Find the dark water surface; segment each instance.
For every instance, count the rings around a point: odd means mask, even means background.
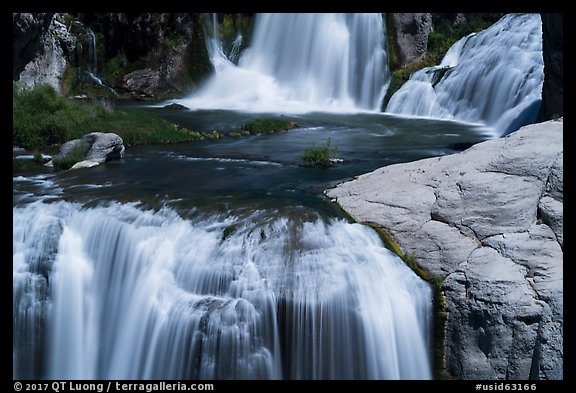
[[[298,122],[299,127],[289,131],[266,135],[230,137],[215,141],[201,141],[183,144],[139,146],[127,149],[125,158],[93,168],[58,173],[24,174],[14,178],[14,206],[19,205],[33,195],[56,195],[60,198],[92,204],[110,200],[140,202],[155,209],[166,204],[186,213],[192,207],[221,211],[237,208],[302,206],[331,215],[339,215],[338,211],[328,203],[321,191],[340,182],[387,165],[454,153],[464,144],[474,143],[490,138],[481,128],[466,124],[426,119],[411,119],[372,113],[347,114],[311,113],[300,115],[290,115],[285,118]],[[242,124],[253,118],[279,116],[272,114],[249,114],[230,111],[171,111],[158,108],[148,108],[170,120],[192,130],[201,131],[218,130],[225,133],[239,131]],[[342,162],[329,168],[303,166],[301,154],[310,147],[324,144],[329,140]]]

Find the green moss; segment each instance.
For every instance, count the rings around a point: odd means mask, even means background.
[[[252,135],[261,134],[267,134],[280,131],[284,131],[295,128],[299,125],[292,121],[283,119],[273,118],[263,118],[259,119],[251,120],[247,122],[241,127],[243,131],[247,132]]]
[[[307,150],[302,153],[301,158],[307,166],[320,166],[325,168],[331,166],[331,160],[335,157],[337,150],[336,148],[331,148],[331,142],[329,138],[324,145],[319,146],[315,146]]]
[[[121,52],[111,58],[106,60],[102,68],[102,73],[103,79],[109,83],[115,85],[119,85],[121,82],[121,78],[127,73],[127,68],[128,62],[125,53]]]
[[[83,144],[79,144],[72,148],[69,153],[65,157],[59,158],[55,158],[53,161],[54,169],[58,171],[70,169],[73,165],[85,159],[86,151],[82,145]]]
[[[387,33],[386,31],[387,42],[388,58],[390,70],[396,70],[399,66],[399,58],[398,54],[399,50],[397,41],[393,38],[397,35],[394,29],[394,24],[392,20],[392,14],[386,13],[385,17],[386,23]]]
[[[235,225],[231,225],[225,228],[222,235],[222,241],[226,240],[238,230],[238,224],[233,224]]]
[[[384,228],[372,222],[363,222],[364,225],[368,225],[378,233],[386,246],[397,254],[419,277],[428,282],[432,286],[433,292],[433,321],[434,327],[433,368],[434,378],[442,380],[450,378],[444,367],[445,345],[445,326],[448,316],[444,292],[442,290],[443,278],[432,274],[420,265],[415,257],[404,253],[401,248]]]

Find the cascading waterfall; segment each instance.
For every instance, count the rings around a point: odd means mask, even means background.
[[[128,204],[114,203],[106,207],[85,208],[69,202],[44,203],[40,201],[14,208],[13,256],[14,308],[14,378],[87,379],[280,379],[430,379],[431,289],[410,271],[397,256],[385,249],[376,234],[366,227],[337,220],[291,220],[269,211],[256,211],[243,216],[209,216],[185,220],[167,207],[157,212],[142,210]]]
[[[74,20],[73,24],[77,26],[84,31],[87,43],[88,50],[86,52],[86,56],[85,61],[87,65],[88,70],[84,70],[84,74],[92,81],[100,85],[104,86],[102,81],[97,75],[98,71],[97,66],[98,62],[97,51],[97,40],[96,35],[93,30],[88,27],[77,20]]]
[[[425,68],[415,73],[392,97],[387,105],[386,112],[405,115],[452,119],[488,125],[494,129],[497,135],[504,135],[517,129],[523,125],[535,122],[539,110],[544,75],[543,68],[541,19],[539,14],[508,14],[488,29],[478,33],[474,33],[458,41],[448,52],[439,66]]]
[[[224,45],[221,38],[218,19],[216,12],[205,17],[210,19],[209,29],[206,33],[207,40],[206,41],[206,46],[212,63],[216,71],[220,71],[231,63],[236,64],[238,63],[241,49],[243,42],[243,36],[241,31],[237,31],[236,37],[232,42],[228,54],[224,49]]]
[[[217,44],[211,43],[211,58],[215,68],[215,73],[202,88],[191,97],[180,102],[186,106],[195,109],[231,109],[264,112],[268,111],[293,112],[379,110],[389,81],[388,64],[385,46],[385,27],[381,14],[301,14],[257,14],[251,45],[241,55],[237,66],[227,58]]]

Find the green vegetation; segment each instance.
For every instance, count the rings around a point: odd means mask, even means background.
[[[86,151],[82,145],[83,144],[79,144],[74,146],[67,155],[61,158],[57,158],[53,159],[54,170],[55,169],[59,171],[62,170],[67,170],[71,168],[75,164],[85,159]]]
[[[331,142],[329,138],[324,145],[319,146],[315,146],[307,150],[302,153],[301,158],[306,164],[310,166],[314,166],[318,165],[324,167],[324,168],[328,167],[332,164],[331,160],[336,156],[337,150],[336,148],[331,148]]]
[[[171,123],[147,111],[135,109],[113,110],[108,102],[102,101],[87,100],[82,102],[58,96],[51,86],[41,86],[31,90],[21,90],[14,84],[13,91],[13,144],[31,150],[41,150],[52,144],[60,144],[72,139],[77,139],[90,132],[113,132],[119,135],[127,147],[142,144],[174,143],[208,139],[218,139],[222,137],[221,133],[215,131],[209,132],[193,132]]]
[[[434,298],[433,301],[434,310],[433,314],[434,332],[433,364],[434,370],[433,370],[435,379],[449,379],[449,376],[444,368],[445,326],[448,316],[446,309],[446,305],[445,296],[442,287],[443,278],[439,276],[433,275],[419,264],[414,256],[404,253],[400,247],[386,230],[377,224],[370,222],[364,222],[363,224],[367,225],[374,229],[380,236],[386,246],[397,254],[419,277],[428,282],[432,286]]]
[[[295,128],[299,125],[292,121],[287,120],[283,119],[271,118],[262,118],[260,119],[250,120],[243,125],[242,128],[248,135],[267,134],[280,131],[284,131]]]
[[[391,76],[391,80],[389,88],[383,102],[384,108],[391,97],[410,77],[415,72],[423,68],[438,65],[450,47],[461,38],[471,33],[480,31],[486,29],[497,21],[493,18],[484,18],[479,16],[457,26],[453,26],[447,19],[434,28],[434,31],[430,32],[428,38],[427,51],[424,57],[403,67],[399,66],[398,51],[396,43],[392,39],[393,35],[391,31],[388,35],[388,42]],[[447,67],[439,74],[434,76],[436,84],[450,68]],[[394,26],[389,21],[387,26]]]
[[[224,229],[222,237],[222,241],[226,240],[228,238],[235,233],[238,229],[239,224],[234,224],[229,226]]]

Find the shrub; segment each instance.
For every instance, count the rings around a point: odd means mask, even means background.
[[[337,150],[336,148],[331,148],[331,142],[329,138],[325,144],[320,146],[315,146],[307,150],[302,153],[301,158],[306,164],[306,165],[313,166],[319,165],[325,168],[330,166],[332,164],[331,160],[335,157]]]

